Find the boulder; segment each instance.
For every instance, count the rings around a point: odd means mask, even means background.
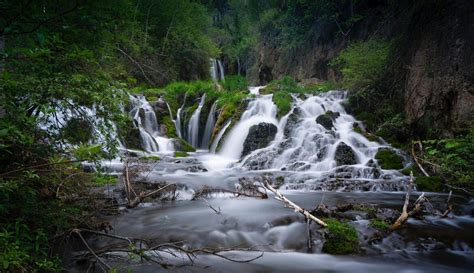
[[[337,166],[346,165],[350,165],[357,164],[357,158],[355,153],[350,146],[349,146],[343,142],[340,142],[336,149],[335,155],[335,159]]]
[[[267,146],[274,138],[277,132],[277,128],[274,124],[262,122],[256,125],[251,126],[248,133],[247,137],[244,142],[243,153],[242,151],[242,156],[245,156],[249,154],[253,151]]]
[[[285,137],[288,138],[291,134],[294,129],[298,124],[299,121],[301,117],[301,110],[298,108],[294,108],[291,114],[289,115],[283,131]]]
[[[330,130],[333,126],[333,122],[331,116],[327,114],[321,114],[323,115],[319,115],[316,119],[316,123],[317,123],[323,126],[325,129]]]

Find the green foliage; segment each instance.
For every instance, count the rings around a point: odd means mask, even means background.
[[[416,176],[415,183],[416,181],[416,186],[418,191],[437,192],[441,192],[442,188],[441,178],[437,176],[428,176],[430,177],[424,176]]]
[[[339,68],[343,76],[343,85],[347,88],[354,89],[365,88],[377,81],[383,74],[387,63],[391,47],[391,43],[377,38],[373,38],[363,42],[353,42],[334,59],[331,61],[330,65]]]
[[[298,85],[294,78],[285,75],[282,79],[274,81],[270,83],[264,88],[260,90],[260,94],[273,94],[272,100],[278,108],[278,112],[277,114],[279,118],[284,115],[290,111],[292,106],[293,100],[291,96],[292,93],[304,93],[307,91]]]
[[[94,173],[92,176],[91,182],[93,186],[99,186],[112,185],[117,183],[118,179],[116,176],[103,174],[101,173]]]
[[[385,221],[381,219],[375,218],[370,221],[370,226],[381,231],[385,231],[384,232],[388,231],[389,227],[389,224]]]
[[[437,168],[432,169],[445,180],[448,184],[473,189],[474,187],[472,182],[474,178],[474,131],[472,128],[466,135],[455,138],[427,140],[422,142],[425,152],[423,159],[433,164]]]
[[[348,254],[357,252],[358,248],[358,239],[357,232],[354,227],[346,223],[339,222],[338,220],[332,219],[326,219],[325,221],[327,224],[327,232],[325,236],[325,241],[323,245],[323,252],[331,254]]]
[[[222,82],[222,84],[225,90],[230,92],[241,91],[246,91],[248,87],[248,83],[246,78],[242,76],[238,75],[232,75],[226,77],[224,82]]]
[[[398,155],[392,150],[388,149],[380,149],[375,156],[379,165],[384,169],[394,169],[398,170],[403,168],[403,165],[402,158]]]

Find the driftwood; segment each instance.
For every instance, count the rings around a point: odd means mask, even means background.
[[[284,196],[277,190],[271,186],[267,179],[264,180],[264,185],[267,189],[275,194],[275,199],[276,199],[284,203],[289,207],[293,209],[297,212],[305,216],[306,218],[311,220],[324,227],[328,226],[325,222],[319,219],[313,215],[308,211],[302,208],[291,201]]]
[[[431,176],[427,173],[418,160],[418,157],[417,157],[415,152],[414,145],[417,144],[421,147],[419,148],[422,149],[421,142],[419,141],[415,141],[417,142],[412,143],[412,147],[411,152],[412,150],[412,155],[418,167],[423,173],[423,174],[428,177]]]
[[[413,174],[411,171],[407,192],[405,196],[405,200],[401,214],[395,222],[390,226],[390,230],[392,231],[398,229],[407,221],[409,217],[418,214],[422,209],[424,204],[428,202],[428,200],[425,196],[425,193],[422,193],[415,202],[412,210],[408,212],[409,201],[410,197],[413,187]]]

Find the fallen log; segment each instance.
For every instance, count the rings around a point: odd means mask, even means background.
[[[289,207],[293,209],[297,212],[305,216],[306,218],[311,220],[324,227],[328,226],[325,222],[319,219],[313,215],[308,211],[307,210],[302,208],[291,201],[284,196],[276,189],[271,186],[267,179],[264,179],[264,187],[275,194],[275,199],[276,199],[284,203]]]

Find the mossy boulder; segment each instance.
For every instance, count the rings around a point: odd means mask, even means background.
[[[176,151],[189,152],[195,152],[195,148],[185,140],[180,138],[175,138],[173,142],[174,146]]]
[[[337,147],[336,150],[335,155],[335,159],[337,166],[346,165],[352,165],[357,164],[357,158],[355,153],[350,146],[349,146],[343,142],[340,142]]]
[[[359,246],[357,232],[354,227],[347,223],[343,223],[338,221],[334,219],[326,219],[325,221],[327,224],[327,231],[325,235],[325,241],[323,245],[322,251],[326,253],[333,254],[346,254],[357,253]]]
[[[266,147],[270,142],[274,139],[278,129],[274,124],[262,122],[256,125],[250,126],[249,132],[245,140],[243,149],[242,156],[245,156],[249,154],[254,150]]]
[[[123,145],[127,148],[140,150],[142,149],[141,144],[140,132],[139,129],[134,126],[133,122],[131,118],[127,119],[124,125],[118,127],[118,133]]]
[[[323,126],[325,129],[330,130],[333,128],[333,122],[331,116],[327,114],[321,114],[323,115],[319,115],[316,119],[316,123],[317,123]]]
[[[180,151],[176,151],[174,154],[174,157],[187,157],[189,156],[187,152]]]
[[[394,169],[398,170],[403,168],[403,158],[394,151],[390,149],[379,149],[375,157],[376,158],[379,165],[384,169]]]
[[[419,191],[436,192],[440,192],[442,189],[442,185],[441,178],[437,176],[429,176],[431,177],[423,176],[417,176],[415,180],[417,189]]]

